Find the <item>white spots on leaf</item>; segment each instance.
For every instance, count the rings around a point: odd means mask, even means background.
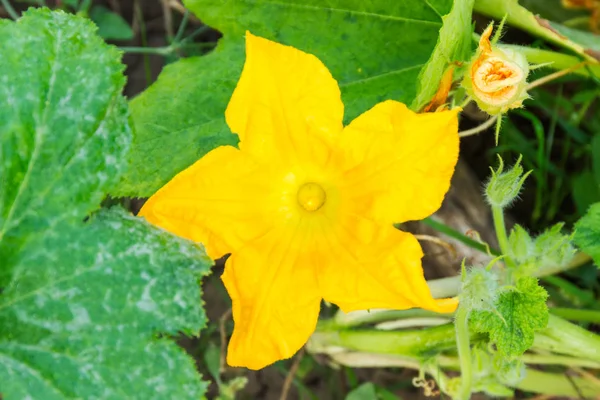
[[[147,312],[151,312],[156,311],[158,307],[156,303],[152,298],[151,293],[152,288],[156,283],[158,279],[154,278],[144,287],[141,298],[137,303],[136,301],[136,306],[141,310]]]
[[[80,305],[76,304],[70,304],[69,308],[73,316],[72,321],[67,324],[66,329],[70,331],[76,331],[80,330],[85,327],[91,323],[90,317],[86,308]]]

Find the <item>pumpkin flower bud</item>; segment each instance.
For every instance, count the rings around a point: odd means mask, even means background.
[[[504,113],[510,109],[522,107],[522,101],[529,97],[526,90],[527,83],[526,79],[529,72],[529,66],[524,56],[520,53],[510,49],[497,46],[490,42],[493,27],[491,23],[483,33],[480,40],[478,50],[468,67],[468,71],[463,80],[463,86],[467,92],[477,103],[480,109],[492,115],[496,115]]]

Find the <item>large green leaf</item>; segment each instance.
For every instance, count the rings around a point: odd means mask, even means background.
[[[204,386],[194,368],[194,362],[169,340],[153,338],[158,333],[178,334],[179,330],[189,334],[198,332],[206,322],[197,281],[200,276],[207,273],[211,262],[200,247],[158,230],[121,211],[102,212],[83,226],[65,224],[55,227],[52,235],[39,236],[24,247],[14,265],[14,277],[0,299],[0,389],[6,399],[66,399],[74,398],[197,399],[204,392]]]
[[[126,166],[118,160],[125,157],[130,145],[131,135],[127,119],[127,108],[121,93],[125,80],[119,52],[115,48],[106,46],[95,34],[95,28],[91,22],[59,12],[52,13],[37,10],[29,12],[16,23],[5,23],[0,25],[0,155],[0,259],[8,256],[5,252],[16,246],[15,240],[22,232],[46,230],[59,221],[78,221],[97,207],[108,189],[116,182]]]
[[[0,217],[0,391],[3,399],[197,399],[204,393],[205,385],[195,370],[193,361],[165,335],[197,334],[206,322],[197,281],[209,271],[212,263],[201,246],[177,238],[119,210],[101,212],[84,222],[89,213],[98,207],[107,190],[118,180],[127,163],[126,156],[131,141],[126,104],[120,93],[124,82],[119,53],[96,36],[92,22],[65,13],[37,10],[28,12],[17,22],[0,23],[0,76],[3,101],[0,105]]]
[[[186,0],[185,5],[205,23],[223,32],[224,38],[213,54],[206,57],[179,61],[165,69],[155,84],[132,102],[132,113],[136,130],[129,171],[119,186],[112,193],[116,195],[145,196],[151,195],[177,173],[195,161],[213,147],[233,141],[224,122],[224,112],[244,62],[244,35],[246,31],[292,46],[316,55],[329,68],[341,87],[347,122],[384,99],[394,99],[410,104],[415,99],[419,74],[436,47],[443,16],[448,14],[453,4],[451,0],[409,1],[363,0],[288,0],[276,2],[263,0],[231,0],[215,2],[208,0]],[[430,76],[421,75],[421,80],[430,79],[433,84],[428,87],[428,95],[419,101],[425,101],[439,81],[438,71],[443,69],[445,63],[452,61],[453,54],[443,54],[445,49],[464,48],[461,38],[449,45],[445,39],[441,45]],[[456,17],[451,19],[462,27],[467,25],[469,0],[455,5]],[[459,29],[450,29],[449,33],[455,34]],[[442,63],[443,55],[448,58]]]

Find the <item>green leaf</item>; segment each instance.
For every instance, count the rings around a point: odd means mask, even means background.
[[[600,192],[600,134],[597,134],[592,137],[591,144],[592,168],[596,184]],[[600,198],[597,199],[600,200]]]
[[[452,62],[463,62],[468,61],[472,54],[472,41],[471,36],[472,32],[471,25],[474,0],[459,0],[454,2],[452,9],[446,16],[442,17],[443,25],[440,31],[437,44],[429,60],[426,65],[421,71],[418,78],[417,95],[412,104],[412,108],[418,110],[427,104],[433,97],[438,89],[443,74],[448,65]]]
[[[548,309],[546,305],[547,293],[538,283],[536,279],[531,277],[525,277],[518,280],[515,288],[507,289],[501,293],[496,304],[496,312],[490,311],[472,311],[470,318],[471,328],[478,332],[488,333],[492,342],[496,344],[499,353],[504,356],[511,357],[516,357],[524,353],[533,343],[535,331],[545,328],[548,322]]]
[[[365,383],[348,393],[345,400],[378,400],[378,396],[377,394],[376,387],[373,383]]]
[[[130,103],[130,107],[135,127],[135,132],[130,160],[130,167],[117,188],[112,191],[112,195],[145,197],[150,196],[177,173],[190,165],[212,149],[222,145],[237,145],[238,136],[232,134],[225,122],[224,115],[226,106],[241,71],[244,48],[242,42],[230,43],[225,40],[220,43],[213,53],[206,56],[181,60],[165,67],[157,82]]]
[[[107,40],[128,40],[133,38],[134,34],[132,29],[122,16],[101,5],[92,6],[90,13],[90,18],[98,27],[98,35]]]
[[[206,318],[202,306],[197,279],[208,272],[211,262],[200,247],[152,227],[136,218],[115,210],[101,213],[86,224],[61,224],[55,227],[52,234],[38,236],[26,244],[14,261],[14,278],[0,296],[0,387],[5,399],[69,399],[74,398],[193,399],[201,396],[206,386],[195,371],[193,360],[187,356],[170,340],[156,338],[157,334],[197,333],[205,324]]]
[[[220,362],[221,354],[220,349],[212,342],[208,344],[207,348],[204,353],[204,360],[206,367],[211,375],[216,380],[219,385],[221,384],[220,369]]]
[[[590,206],[600,200],[600,185],[591,171],[585,171],[574,176],[572,180],[572,196],[578,211],[580,215],[584,215]]]
[[[121,93],[125,80],[119,52],[113,47],[107,46],[95,33],[95,28],[91,22],[62,12],[51,13],[47,10],[31,9],[17,22],[0,24],[0,76],[2,80],[0,87],[0,178],[0,259],[5,259],[19,244],[16,238],[24,233],[45,230],[62,221],[79,221],[99,206],[107,191],[115,184],[126,167],[118,161],[125,157],[130,146],[131,135],[127,120],[127,107]]]
[[[225,36],[213,54],[199,59],[181,60],[166,68],[154,85],[132,102],[132,113],[135,125],[135,136],[130,169],[118,188],[111,193],[117,195],[150,196],[181,170],[190,165],[213,147],[234,142],[224,121],[224,111],[237,81],[244,62],[244,37],[245,31],[312,53],[322,60],[339,82],[345,107],[345,120],[348,122],[380,101],[391,98],[409,104],[415,99],[417,78],[437,44],[439,31],[442,27],[442,16],[449,12],[453,2],[449,0],[423,1],[419,0],[401,1],[374,0],[366,2],[358,0],[333,0],[326,3],[315,0],[288,0],[279,2],[238,0],[219,2],[204,0],[187,0],[185,5],[204,22],[222,32]]]
[[[173,236],[119,210],[101,211],[84,222],[124,171],[131,140],[126,103],[121,95],[124,79],[120,53],[96,35],[94,26],[89,20],[61,12],[39,9],[26,12],[18,22],[0,23],[0,96],[0,242],[0,392],[4,399],[175,399],[200,398],[206,389],[194,367],[194,362],[167,336],[181,333],[196,334],[206,323],[198,280],[209,272],[212,262],[200,246]]]
[[[584,217],[583,217],[576,223],[575,228],[574,243],[584,252],[593,258],[596,265],[600,265],[600,203],[596,203],[591,206]]]
[[[475,0],[474,10],[499,20],[507,15],[507,23],[548,41],[577,53],[588,60],[596,63],[600,62],[600,36],[587,32],[579,31],[542,18],[534,14],[519,4],[518,0]]]

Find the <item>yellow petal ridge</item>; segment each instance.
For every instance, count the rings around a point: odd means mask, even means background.
[[[450,180],[458,159],[459,146],[457,109],[433,113],[417,114],[408,109],[404,104],[394,101],[387,101],[378,104],[352,121],[344,130],[340,144],[351,157],[355,166],[346,173],[348,185],[345,189],[354,197],[353,201],[362,203],[372,218],[383,224],[399,223],[411,220],[421,220],[438,210],[450,185]]]

